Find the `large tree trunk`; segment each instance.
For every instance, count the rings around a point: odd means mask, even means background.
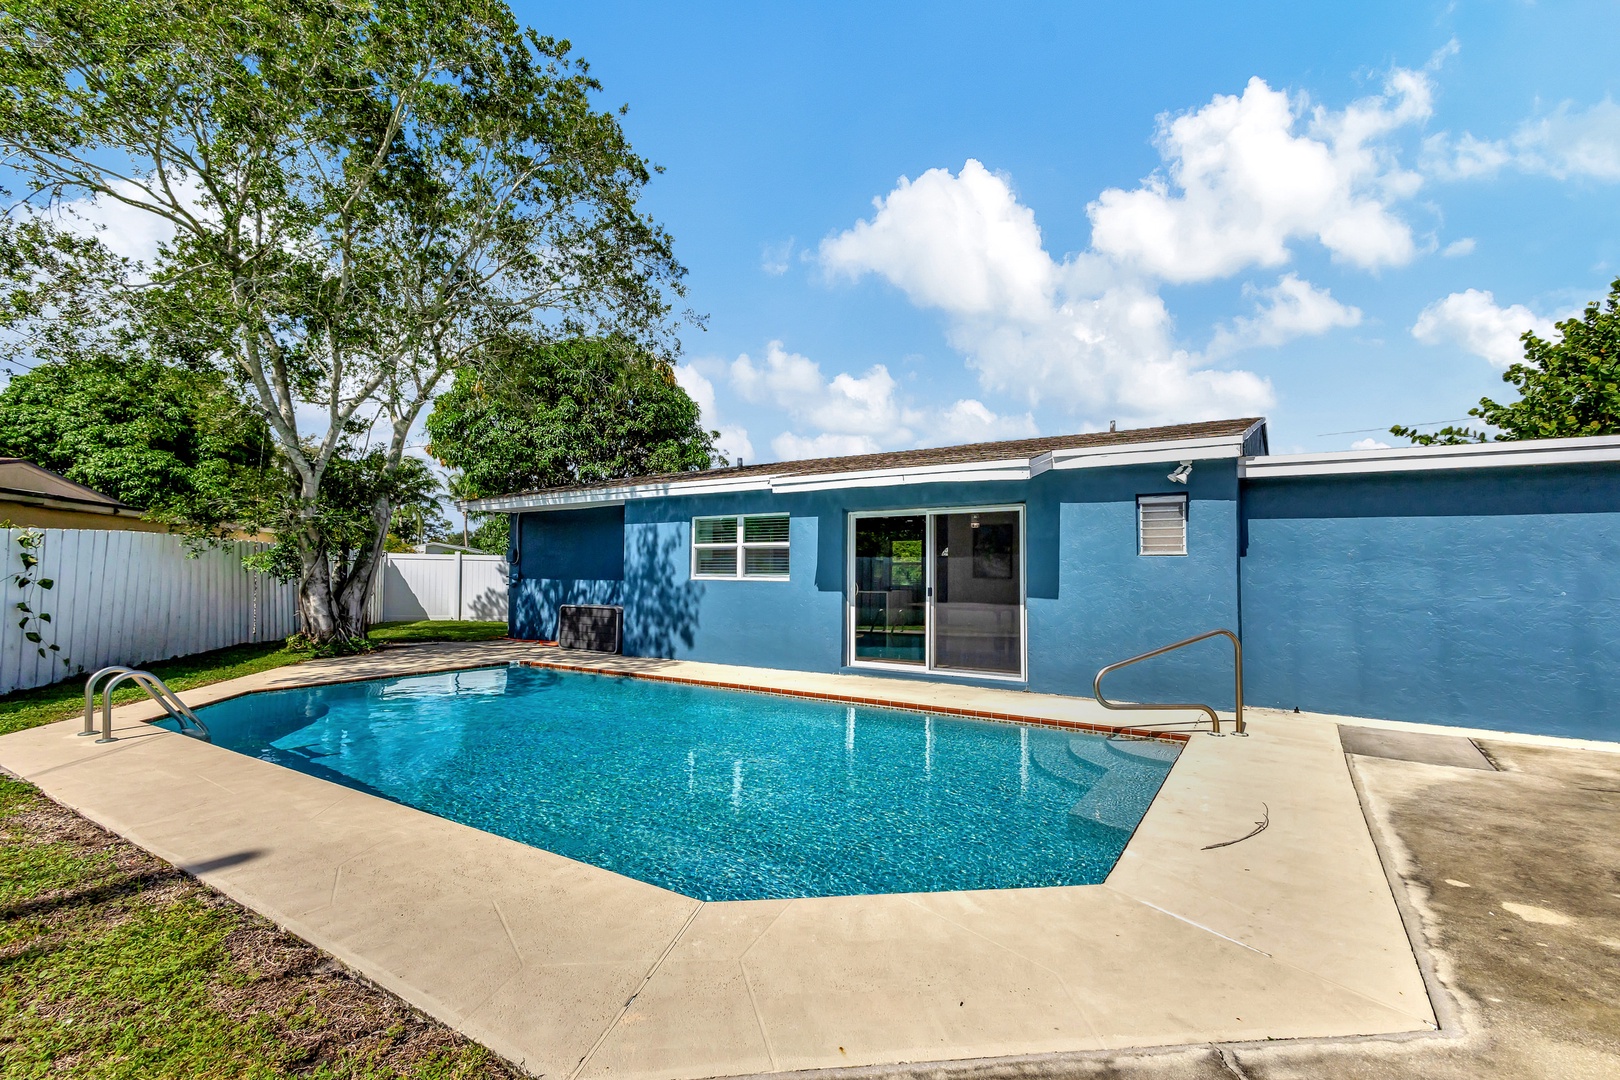
[[[340,624],[334,608],[330,565],[328,555],[323,545],[303,552],[298,598],[300,631],[305,638],[319,645],[335,642],[340,636]]]
[[[374,527],[373,542],[358,553],[349,565],[335,568],[323,542],[306,540],[299,594],[301,632],[316,646],[342,652],[355,651],[366,647],[367,622],[366,611],[376,573],[381,565],[392,509],[390,500],[383,498],[374,505],[372,513]]]

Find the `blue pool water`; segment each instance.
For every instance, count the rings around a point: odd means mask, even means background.
[[[198,710],[217,744],[704,900],[730,900],[1098,883],[1106,877],[1168,772],[1179,747],[893,710],[515,666],[253,694]]]

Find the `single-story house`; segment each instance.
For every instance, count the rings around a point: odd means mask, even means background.
[[[474,511],[513,514],[509,624],[514,638],[554,639],[561,604],[622,606],[624,653],[768,667],[968,681],[1085,696],[1099,667],[1213,628],[1230,628],[1243,639],[1247,703],[1326,713],[1618,739],[1620,728],[1620,436],[1271,456],[1263,418],[1243,419],[717,469],[514,494],[469,504]],[[1125,699],[1231,702],[1231,648],[1218,638],[1111,675],[1109,693]]]
[[[9,457],[0,459],[0,521],[23,527],[158,532],[170,532],[168,525],[146,519],[142,510],[23,459]]]

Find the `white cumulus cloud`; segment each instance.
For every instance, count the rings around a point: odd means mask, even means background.
[[[1350,450],[1364,450],[1387,449],[1391,448],[1391,444],[1370,437],[1353,441],[1350,445]]]
[[[679,364],[674,369],[675,381],[698,406],[704,424],[708,425],[712,423],[716,415],[715,389],[712,381],[690,364]]]
[[[1455,344],[1499,368],[1505,368],[1523,358],[1520,336],[1528,329],[1545,338],[1555,335],[1553,320],[1536,315],[1524,305],[1498,306],[1491,291],[1469,289],[1463,292],[1453,293],[1423,309],[1411,330],[1413,336],[1423,343],[1432,345]]]
[[[875,215],[821,244],[820,260],[830,272],[853,279],[875,272],[903,290],[914,303],[966,315],[1009,314],[1019,317],[1038,316],[1047,307],[1056,268],[1045,252],[1032,210],[1019,204],[1007,182],[971,158],[955,177],[947,169],[930,169],[913,182],[903,177],[888,196],[874,199]]]
[[[730,386],[741,398],[754,404],[774,406],[787,414],[795,430],[785,431],[770,442],[773,451],[779,459],[852,455],[909,447],[1027,437],[1039,433],[1032,415],[1002,416],[975,399],[962,399],[942,408],[917,406],[907,399],[885,365],[875,365],[859,376],[844,371],[827,378],[816,361],[787,349],[781,341],[771,341],[761,361],[742,353],[729,367]]]
[[[1139,420],[1198,419],[1255,412],[1270,404],[1270,384],[1250,372],[1209,370],[1196,356],[1174,347],[1171,318],[1159,294],[1138,276],[1091,252],[1058,261],[1046,251],[1032,211],[1019,203],[1007,180],[970,159],[957,175],[937,168],[877,199],[873,216],[823,241],[818,257],[829,274],[853,279],[874,273],[898,287],[917,305],[940,310],[948,316],[947,338],[978,372],[982,386],[1034,405],[1048,399]]]
[[[115,197],[105,195],[98,198],[82,198],[63,201],[57,208],[61,226],[81,235],[94,236],[113,254],[150,265],[156,256],[160,246],[174,239],[175,228],[168,219]],[[217,215],[203,206],[203,187],[190,177],[181,177],[171,183],[176,196],[188,212],[200,220],[217,220]],[[136,182],[118,181],[111,186],[129,200],[150,204],[151,199]]]
[[[761,261],[761,268],[767,275],[780,276],[789,270],[796,245],[795,239],[790,237],[788,240],[773,244],[767,244],[762,248]]]
[[[1573,176],[1584,176],[1607,181],[1620,180],[1620,105],[1607,98],[1582,111],[1565,102],[1550,116],[1523,124],[1513,138],[1522,167],[1561,179]]]
[[[785,461],[870,454],[879,452],[883,447],[874,439],[868,436],[852,434],[823,433],[813,436],[802,436],[787,431],[772,440],[771,447],[777,459]]]
[[[1360,309],[1343,304],[1331,296],[1330,290],[1317,287],[1290,272],[1269,288],[1246,287],[1244,293],[1256,300],[1256,314],[1252,317],[1236,317],[1229,324],[1217,328],[1205,355],[1223,356],[1247,347],[1276,347],[1301,337],[1321,335],[1332,329],[1357,326],[1363,318]]]
[[[1584,178],[1611,182],[1620,180],[1620,106],[1608,97],[1583,109],[1565,101],[1547,116],[1526,120],[1506,139],[1486,140],[1467,133],[1455,137],[1444,131],[1424,140],[1424,168],[1439,178],[1450,180],[1463,180],[1492,175],[1508,167],[1557,179]]]
[[[951,445],[1036,437],[1040,432],[1032,414],[1027,412],[1017,415],[999,415],[976,399],[963,399],[931,416],[926,426],[926,436],[920,445]]]
[[[691,364],[683,364],[675,366],[674,375],[677,383],[699,407],[701,423],[705,429],[720,432],[715,446],[730,463],[749,462],[755,458],[754,449],[745,427],[721,422],[716,403],[716,393],[713,381]]]
[[[1406,263],[1417,253],[1410,228],[1390,207],[1418,190],[1420,177],[1399,167],[1385,139],[1398,129],[1424,120],[1432,113],[1432,92],[1426,74],[1398,69],[1389,77],[1383,94],[1358,101],[1338,113],[1307,105],[1253,77],[1240,96],[1218,95],[1207,105],[1178,117],[1161,117],[1156,143],[1168,167],[1133,190],[1107,189],[1089,207],[1095,249],[1168,281],[1189,282],[1225,277],[1251,266],[1277,266],[1289,261],[1292,241],[1314,238],[1341,260],[1366,269]]]
[[[796,420],[823,433],[879,437],[892,444],[908,442],[912,436],[895,396],[896,383],[884,365],[874,365],[861,377],[842,372],[827,380],[817,363],[802,355],[787,351],[780,340],[769,342],[764,359],[760,364],[744,353],[731,364],[730,374],[733,387],[746,400],[757,404],[770,403],[786,411]]]

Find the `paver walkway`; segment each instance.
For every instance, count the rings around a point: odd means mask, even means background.
[[[116,710],[117,743],[76,737],[77,720],[0,737],[0,764],[59,800],[252,907],[529,1070],[555,1077],[687,1077],[1184,1043],[1433,1030],[1435,1018],[1365,823],[1333,725],[1256,717],[1248,739],[1193,736],[1107,883],[1098,886],[708,904],[138,722],[155,711],[143,705]],[[1000,690],[654,661],[644,666],[684,677],[1057,719],[1096,718],[1096,704]],[[185,693],[192,706],[259,689],[536,659],[580,663],[601,659],[509,642],[402,647],[355,660],[311,662]],[[1266,812],[1271,824],[1249,840],[1211,848],[1249,833]]]

